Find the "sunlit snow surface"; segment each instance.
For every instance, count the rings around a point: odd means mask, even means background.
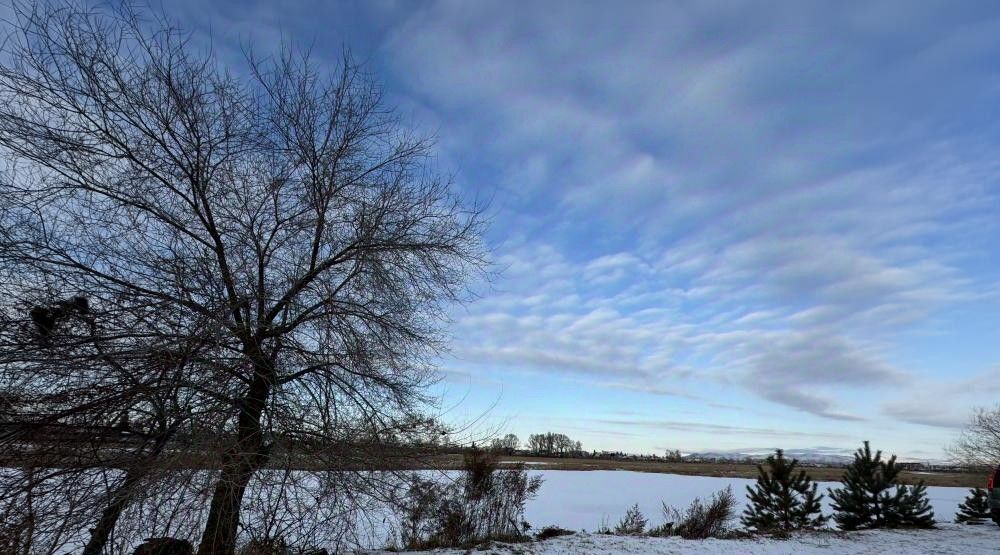
[[[623,555],[627,554],[678,555],[710,554],[717,555],[980,555],[1000,553],[1000,526],[963,526],[944,523],[939,529],[902,531],[868,531],[848,533],[825,532],[797,534],[786,540],[759,539],[743,540],[685,540],[678,538],[641,538],[580,534],[538,542],[509,545],[496,545],[474,551],[480,553],[539,555]],[[439,550],[432,552],[438,555],[458,555],[470,552],[467,550]]]
[[[526,512],[526,520],[536,528],[552,524],[571,530],[596,530],[604,520],[613,525],[632,504],[637,504],[653,525],[661,522],[662,502],[683,510],[696,496],[705,499],[713,493],[730,485],[740,505],[738,511],[742,511],[746,496],[746,486],[755,483],[750,479],[690,476],[622,471],[535,471],[545,479],[537,499],[529,503]],[[968,492],[967,488],[929,487],[928,493],[937,521],[951,522],[960,504]],[[840,486],[835,482],[820,482],[818,492],[826,493],[827,488]],[[828,495],[824,500],[824,506],[829,510]]]
[[[897,555],[954,554],[971,555],[1000,553],[1000,527],[994,525],[968,526],[952,524],[957,507],[968,492],[965,488],[932,487],[927,490],[940,526],[936,530],[870,531],[847,533],[828,531],[795,535],[787,540],[754,539],[750,540],[684,540],[677,538],[638,538],[607,536],[583,533],[544,541],[510,545],[496,545],[479,551],[488,553],[517,553],[537,555],[702,554],[742,555],[811,554],[837,555],[858,554],[892,554]],[[704,498],[731,484],[742,509],[750,479],[687,476],[620,471],[535,471],[546,480],[537,499],[529,503],[525,517],[536,529],[552,524],[572,530],[596,530],[604,520],[613,526],[629,506],[636,502],[653,525],[661,523],[661,502],[684,508],[696,497]],[[433,553],[441,555],[460,555],[468,550],[440,550]],[[836,483],[820,483],[819,491],[840,485]]]

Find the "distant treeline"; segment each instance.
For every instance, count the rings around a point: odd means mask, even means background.
[[[539,456],[579,456],[584,454],[581,442],[572,440],[565,434],[550,432],[529,435],[527,442],[522,450],[520,440],[515,434],[508,434],[501,438],[493,439],[491,446],[494,451],[510,454],[521,453]]]

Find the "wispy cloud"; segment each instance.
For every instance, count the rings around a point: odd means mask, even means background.
[[[803,438],[850,439],[850,435],[831,433],[794,431],[785,429],[733,426],[699,422],[664,420],[608,419],[594,421],[598,424],[620,426],[629,429],[643,428],[661,431],[687,432],[724,435],[740,435],[762,437]]]
[[[916,374],[892,361],[901,333],[981,294],[983,286],[967,266],[984,244],[967,238],[996,232],[987,214],[997,201],[991,183],[995,164],[984,153],[977,128],[940,129],[956,115],[941,103],[939,81],[968,82],[982,77],[963,71],[963,64],[975,65],[986,27],[971,16],[954,16],[946,30],[931,11],[910,15],[916,30],[906,37],[853,13],[787,7],[764,13],[745,6],[723,9],[635,6],[633,10],[482,9],[447,3],[431,6],[410,18],[386,44],[407,82],[459,136],[443,145],[449,156],[465,160],[469,143],[498,162],[494,176],[517,216],[499,261],[507,267],[498,294],[461,321],[459,336],[477,347],[459,349],[476,362],[588,375],[599,385],[684,397],[713,380],[737,385],[765,401],[835,421],[864,421],[852,393],[880,391],[891,397]],[[887,59],[870,49],[898,42],[899,48]],[[488,117],[451,121],[489,105]],[[976,37],[954,41],[954,28],[964,28]],[[966,95],[951,85],[946,92],[957,100]],[[886,415],[914,423],[899,410]]]
[[[514,383],[544,374],[602,393],[609,410],[623,408],[610,393],[739,408],[757,425],[644,426],[652,433],[683,426],[686,431],[766,437],[781,432],[766,413],[841,428],[853,438],[868,431],[873,419],[887,419],[922,438],[924,450],[987,394],[968,394],[956,388],[997,363],[987,331],[1000,304],[1000,267],[991,258],[999,246],[995,108],[1000,100],[1000,72],[995,64],[1000,15],[996,7],[887,1],[852,5],[742,2],[677,4],[481,3],[442,1],[417,5],[387,2],[333,12],[319,4],[286,12],[260,3],[249,9],[215,8],[208,16],[275,43],[282,33],[319,39],[319,55],[329,56],[345,40],[362,45],[395,102],[420,125],[438,130],[440,165],[458,170],[456,184],[470,193],[494,198],[491,241],[502,276],[469,308],[455,314],[454,370]],[[921,387],[934,389],[938,402],[925,404]],[[327,33],[314,22],[337,21]]]

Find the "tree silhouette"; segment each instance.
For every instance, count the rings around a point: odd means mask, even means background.
[[[90,10],[74,2],[15,3],[0,61],[0,152],[7,170],[0,182],[0,312],[7,321],[0,351],[0,380],[6,396],[20,399],[9,419],[57,426],[127,422],[131,427],[162,390],[199,415],[186,437],[210,436],[197,451],[200,465],[218,469],[198,550],[201,555],[233,553],[246,492],[274,475],[275,487],[293,495],[285,475],[261,472],[265,467],[339,469],[382,466],[388,454],[378,447],[427,409],[426,386],[434,382],[433,356],[444,347],[447,308],[469,297],[468,280],[485,269],[479,208],[466,206],[430,163],[431,143],[407,130],[384,104],[378,85],[347,55],[330,73],[289,49],[266,59],[249,54],[247,71],[231,71],[155,13],[139,13],[129,5]],[[93,338],[60,325],[52,300],[86,297],[102,317]],[[168,364],[174,371],[164,383],[146,387],[150,358],[177,351],[197,353],[193,364]],[[123,414],[113,388],[130,380],[153,393]],[[362,491],[376,484],[346,473],[335,475]],[[16,426],[7,443],[24,445],[26,426]],[[68,389],[65,368],[83,368]],[[175,518],[199,519],[194,509]],[[117,503],[113,494],[102,502],[107,509]],[[127,447],[136,457],[149,448]],[[302,518],[323,519],[318,510]],[[112,360],[130,361],[115,370]]]

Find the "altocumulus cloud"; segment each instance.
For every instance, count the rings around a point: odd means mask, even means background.
[[[952,12],[943,18],[936,5],[774,6],[640,3],[625,10],[578,5],[473,5],[446,2],[426,6],[395,31],[386,47],[412,94],[455,135],[443,137],[442,152],[457,160],[492,158],[501,212],[511,216],[498,235],[504,276],[493,296],[460,321],[459,335],[478,347],[458,350],[465,361],[587,375],[605,383],[609,376],[653,393],[675,380],[679,387],[712,381],[736,385],[770,402],[833,420],[861,419],[846,400],[858,390],[897,393],[918,377],[891,359],[906,331],[963,302],[982,298],[982,277],[968,271],[967,263],[990,247],[995,230],[988,214],[997,204],[986,130],[974,126],[974,112],[992,100],[981,88],[985,44],[998,25],[973,13]]]
[[[440,164],[458,169],[457,184],[493,200],[491,237],[501,277],[466,311],[456,313],[453,371],[489,376],[489,383],[558,376],[574,387],[704,403],[703,423],[649,418],[643,429],[767,438],[781,432],[764,413],[832,426],[858,440],[871,428],[861,419],[888,418],[921,449],[938,447],[969,407],[991,396],[960,389],[998,364],[987,346],[1000,342],[988,315],[998,312],[998,264],[986,260],[999,246],[995,215],[998,209],[995,112],[1000,100],[997,65],[1000,9],[970,4],[923,2],[804,3],[696,2],[611,4],[441,1],[416,4],[385,2],[336,10],[320,3],[284,12],[261,2],[251,9],[216,9],[207,16],[273,43],[281,32],[319,39],[318,56],[339,48],[319,21],[333,21],[340,38],[359,39],[395,102],[422,124],[439,130]],[[712,422],[709,408],[744,408],[746,427]],[[936,410],[922,410],[929,387],[937,391]],[[573,408],[556,407],[541,412],[569,418]],[[630,407],[608,398],[608,411]]]

